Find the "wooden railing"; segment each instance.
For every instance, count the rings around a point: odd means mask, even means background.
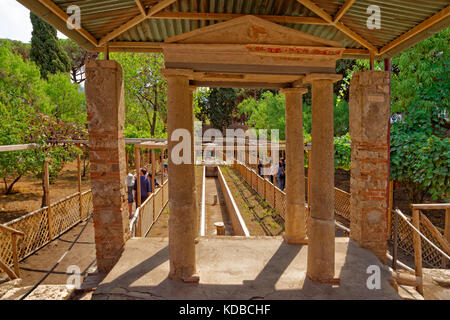
[[[141,205],[141,206],[137,208],[130,221],[130,231],[132,237],[146,237],[149,232],[154,224],[158,219],[168,202],[168,180],[166,180],[161,187],[156,189],[156,191],[149,196]]]
[[[277,187],[268,180],[258,175],[256,171],[239,162],[235,162],[233,166],[234,168],[241,176],[262,198],[266,200],[271,207],[276,209],[280,215],[284,218],[286,209],[285,199],[286,193]],[[335,213],[350,221],[350,200],[351,194],[338,188],[335,188]],[[309,198],[309,193],[308,180],[306,177],[305,180],[308,200]]]
[[[450,257],[450,246],[448,241],[442,234],[428,219],[421,211],[421,209],[446,209],[448,215],[450,206],[449,204],[412,204],[413,214],[412,219],[403,214],[399,209],[394,210],[394,223],[393,230],[394,234],[393,265],[393,269],[396,270],[396,260],[398,244],[403,240],[402,237],[406,233],[410,238],[412,235],[412,240],[414,260],[414,265],[415,283],[410,281],[404,283],[408,285],[414,285],[419,293],[423,295],[423,280],[422,263],[424,258],[427,259],[438,255],[444,269]],[[402,233],[398,228],[402,224]],[[403,279],[396,279],[401,281]]]
[[[0,259],[5,266],[18,265],[18,261],[22,260],[35,252],[80,222],[88,218],[93,211],[92,194],[90,190],[80,193],[78,192],[54,203],[50,205],[50,211],[48,206],[47,206],[11,221],[3,225],[0,225]],[[16,239],[17,235],[7,231],[5,231],[10,229],[15,230],[23,235],[20,239]]]
[[[10,279],[16,279],[20,277],[19,260],[17,246],[17,242],[18,238],[16,237],[23,237],[24,233],[20,231],[11,228],[0,224],[0,230],[9,234],[11,238],[11,246],[12,254],[13,258],[14,270],[11,270],[9,266],[0,260],[0,269],[1,269],[8,275]]]

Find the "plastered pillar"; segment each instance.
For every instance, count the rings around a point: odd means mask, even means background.
[[[170,210],[169,221],[169,247],[170,269],[169,278],[182,280],[186,282],[194,282],[199,281],[196,272],[195,239],[197,235],[197,220],[195,186],[194,152],[193,145],[194,131],[192,97],[192,92],[189,87],[189,75],[181,70],[166,69],[163,73],[167,80],[167,109],[168,149],[169,159],[168,164],[169,186],[169,206]],[[185,144],[190,150],[183,149],[180,153],[172,154],[174,147],[183,141],[183,137],[177,141],[172,139],[172,135],[176,129],[181,129],[190,134],[189,141]],[[182,162],[178,164],[174,162],[174,156],[182,155],[185,151],[189,152],[189,163]]]
[[[305,81],[312,84],[312,148],[311,187],[310,214],[308,230],[308,246],[307,275],[314,281],[319,281],[323,282],[332,281],[335,271],[335,233],[334,210],[334,150],[333,83],[342,77],[338,74],[311,74],[306,76]]]
[[[130,238],[126,185],[126,175],[124,125],[125,112],[122,68],[117,62],[104,60],[102,61],[89,61],[86,66],[86,83],[85,88],[87,105],[90,161],[91,165],[90,172],[94,214],[93,215],[95,235],[97,265],[99,272],[106,273],[110,271],[120,257],[125,243]]]
[[[194,187],[195,199],[194,204],[195,208],[194,209],[196,214],[195,215],[195,220],[196,232],[195,236],[199,236],[199,215],[200,213],[197,200],[201,195],[198,190]],[[191,117],[190,121],[192,122],[192,126],[193,130],[195,129],[194,123],[195,119],[193,109],[194,111],[194,93],[197,87],[193,86],[189,86],[189,92],[190,104],[192,107],[192,111],[187,114]],[[193,162],[194,166],[196,161],[195,157],[196,155],[194,147],[195,147],[194,138],[194,131],[193,132],[192,130],[191,149],[192,151],[194,156],[193,157]],[[194,170],[194,175],[195,173],[195,168]]]
[[[280,91],[285,95],[286,143],[286,188],[285,186],[286,198],[285,233],[284,238],[287,243],[294,244],[302,244],[307,243],[306,236],[306,221],[305,198],[304,154],[303,129],[302,95],[308,91],[306,88],[287,88]]]
[[[389,73],[382,71],[359,71],[353,75],[350,86],[350,114],[351,156],[351,172],[350,189],[351,193],[350,212],[350,237],[362,246],[371,250],[382,262],[386,262],[387,238],[387,222],[389,196],[388,192],[389,178],[389,137],[388,132],[389,128],[390,108],[389,83]]]

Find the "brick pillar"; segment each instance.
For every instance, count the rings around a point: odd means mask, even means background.
[[[192,92],[189,88],[189,76],[181,70],[166,69],[163,74],[167,79],[167,110],[168,148],[169,160],[168,164],[169,186],[169,206],[170,210],[169,223],[169,247],[170,269],[169,278],[191,282],[198,282],[199,278],[196,274],[196,264],[195,239],[198,235],[195,187],[195,171],[192,144],[194,130],[193,115]],[[174,162],[172,151],[176,145],[182,142],[183,137],[173,141],[172,135],[176,129],[183,129],[190,133],[188,144],[191,148],[190,153],[190,163],[182,162],[178,164]]]
[[[86,66],[86,95],[88,119],[89,145],[91,166],[90,170],[94,212],[94,221],[97,263],[99,272],[105,273],[110,271],[119,258],[125,243],[130,237],[126,190],[125,182],[126,178],[124,127],[125,110],[122,68],[117,62],[105,60],[101,61],[90,61]]]
[[[302,95],[308,91],[306,88],[289,88],[280,90],[285,96],[286,104],[285,108],[286,122],[286,202],[285,233],[284,238],[287,243],[294,244],[303,244],[307,243],[306,236],[306,221],[305,198],[304,153],[303,132]]]
[[[350,205],[351,230],[350,237],[359,243],[362,247],[369,248],[382,262],[386,261],[389,170],[389,152],[388,129],[390,115],[389,78],[389,73],[381,71],[360,71],[353,75],[350,86],[350,111],[351,159],[351,173],[350,190],[352,195]]]
[[[333,97],[333,83],[342,77],[335,74],[310,74],[305,77],[305,81],[312,83],[312,135],[311,184],[310,215],[308,229],[308,242],[307,275],[314,281],[326,282],[334,279],[335,265],[335,232],[334,209],[334,140]]]

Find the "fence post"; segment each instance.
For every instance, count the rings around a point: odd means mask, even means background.
[[[48,160],[46,158],[44,161],[43,176],[44,180],[45,200],[45,206],[49,207],[48,208],[47,210],[48,216],[48,222],[49,240],[53,240],[53,219],[51,206],[50,201],[49,179],[49,177]]]
[[[414,230],[413,237],[414,253],[415,275],[423,280],[422,267],[422,256],[421,239],[420,235],[416,232]],[[418,230],[420,230],[420,210],[414,209],[413,210],[413,223],[414,227]],[[422,295],[423,295],[423,281],[421,284],[416,287],[417,291]]]
[[[395,271],[397,268],[397,262],[398,244],[398,213],[394,211],[394,228],[393,247],[393,252],[392,257],[393,255],[392,267]]]
[[[446,208],[445,218],[444,233],[444,237],[450,244],[450,208]],[[444,256],[443,259],[443,268],[446,268],[449,261]]]
[[[11,235],[12,247],[13,255],[14,267],[14,271],[17,277],[20,278],[20,272],[18,255],[17,246],[17,234],[13,233]]]
[[[77,156],[77,166],[78,184],[79,202],[79,213],[80,221],[81,221],[83,217],[82,202],[81,182],[81,158],[79,154]]]

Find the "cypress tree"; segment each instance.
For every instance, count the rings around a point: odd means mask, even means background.
[[[62,48],[57,38],[57,30],[34,14],[35,13],[30,12],[30,17],[33,27],[31,43],[30,59],[38,65],[41,71],[41,77],[47,80],[48,74],[55,74],[59,72],[68,72],[70,69],[70,62],[68,56]]]

